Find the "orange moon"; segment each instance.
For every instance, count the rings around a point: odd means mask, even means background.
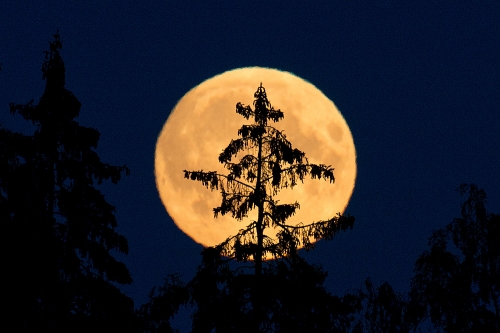
[[[305,153],[310,163],[331,165],[334,169],[335,183],[307,178],[292,189],[284,189],[276,197],[283,203],[300,203],[300,210],[286,222],[292,225],[309,223],[334,217],[338,212],[343,213],[353,192],[357,172],[355,148],[352,135],[346,122],[334,103],[312,84],[288,72],[267,68],[249,67],[228,71],[207,80],[192,89],[181,98],[169,116],[158,138],[155,153],[155,174],[157,188],[161,199],[168,213],[178,227],[196,242],[205,246],[217,245],[244,228],[256,218],[256,212],[241,221],[231,218],[230,214],[214,218],[213,209],[221,204],[221,193],[206,188],[199,182],[185,179],[183,170],[196,171],[214,171],[227,174],[227,170],[218,161],[218,156],[231,140],[238,138],[237,132],[241,125],[251,123],[236,112],[236,104],[240,102],[253,108],[254,94],[261,82],[273,107],[284,112],[284,119],[276,123],[270,122],[271,126],[283,131],[292,145]],[[273,236],[270,229],[268,235]]]

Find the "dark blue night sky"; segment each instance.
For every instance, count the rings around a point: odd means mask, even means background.
[[[460,183],[475,183],[487,191],[490,211],[500,213],[500,4],[494,1],[480,5],[456,1],[439,5],[404,5],[400,2],[373,5],[291,2],[228,2],[163,1],[129,2],[84,1],[80,6],[66,1],[13,1],[2,3],[0,11],[0,121],[6,128],[24,131],[33,129],[19,117],[9,115],[9,102],[22,103],[39,99],[44,89],[41,70],[43,53],[56,30],[60,30],[63,42],[62,55],[66,65],[66,88],[72,91],[83,105],[79,121],[81,125],[97,128],[102,133],[98,151],[103,161],[130,167],[132,173],[117,185],[102,186],[108,201],[117,207],[118,230],[129,239],[130,253],[122,258],[131,271],[134,283],[123,288],[139,305],[146,301],[148,291],[170,273],[178,272],[187,280],[193,275],[200,260],[201,247],[176,228],[163,207],[156,190],[153,170],[156,139],[171,110],[186,92],[206,79],[225,71],[246,66],[272,67],[291,72],[311,82],[333,101],[343,114],[352,131],[358,155],[358,179],[347,213],[356,216],[355,228],[328,242],[321,242],[306,257],[329,272],[327,286],[334,293],[343,294],[361,286],[369,275],[376,284],[387,280],[399,291],[407,291],[416,257],[425,249],[432,230],[442,227],[460,214],[461,197],[454,191]]]

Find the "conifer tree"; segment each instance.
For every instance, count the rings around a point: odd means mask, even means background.
[[[308,176],[314,179],[321,179],[334,183],[335,179],[332,166],[310,163],[303,152],[293,147],[283,132],[270,125],[270,121],[277,122],[284,118],[284,112],[274,109],[267,97],[266,91],[261,83],[254,95],[254,109],[237,102],[236,111],[246,119],[253,118],[254,124],[244,125],[238,130],[239,138],[231,141],[219,156],[219,160],[230,173],[220,174],[216,172],[192,171],[183,170],[186,178],[198,181],[211,190],[219,190],[222,196],[221,205],[213,210],[215,216],[229,214],[235,219],[240,220],[247,216],[250,210],[257,209],[257,220],[252,222],[237,234],[231,236],[213,249],[207,250],[239,261],[254,260],[256,277],[262,273],[262,260],[268,258],[295,257],[300,246],[311,250],[314,240],[331,239],[337,232],[353,227],[354,217],[338,215],[327,220],[292,226],[286,223],[287,219],[292,216],[299,207],[299,202],[282,204],[273,198],[280,190],[296,186]],[[265,235],[264,230],[271,227],[278,228],[277,240]],[[239,161],[232,161],[240,156]]]
[[[198,181],[211,190],[219,190],[222,197],[221,205],[213,209],[215,216],[229,214],[238,221],[246,218],[250,210],[257,210],[257,220],[253,221],[236,235],[232,235],[220,244],[204,249],[202,263],[195,277],[188,285],[192,301],[198,307],[193,316],[193,332],[216,331],[252,332],[265,331],[286,331],[285,321],[293,318],[297,323],[305,320],[297,309],[299,300],[284,302],[286,290],[276,294],[268,291],[278,285],[298,290],[304,286],[322,294],[326,301],[320,305],[311,302],[305,311],[323,313],[321,321],[333,323],[337,314],[326,309],[335,308],[337,300],[322,288],[322,282],[326,274],[318,267],[311,266],[298,256],[298,250],[301,246],[308,250],[313,248],[315,240],[330,239],[340,231],[353,227],[354,217],[337,214],[328,220],[290,226],[286,221],[299,209],[299,203],[279,203],[273,197],[283,189],[293,188],[308,177],[334,182],[333,168],[327,165],[310,163],[303,152],[292,146],[283,132],[270,125],[271,121],[276,123],[285,117],[282,111],[274,109],[267,97],[266,91],[261,83],[254,95],[254,109],[237,102],[236,111],[246,119],[253,119],[253,124],[242,126],[238,131],[239,138],[231,141],[219,156],[219,161],[228,170],[227,174],[199,171],[184,171],[185,178]],[[233,270],[227,263],[232,260],[243,262],[253,259],[253,274],[245,274],[238,270]],[[213,312],[214,304],[227,308],[233,318],[240,318],[233,323],[225,317],[221,318]],[[264,233],[267,228],[277,228],[276,240]],[[267,259],[275,259],[276,267],[263,268],[263,262]],[[324,325],[313,330],[323,332]],[[346,313],[350,313],[354,310],[350,306]]]
[[[81,126],[75,119],[79,114],[81,105],[77,98],[65,87],[65,66],[60,54],[62,46],[60,36],[56,32],[42,67],[43,78],[46,82],[45,90],[37,106],[31,101],[26,104],[10,104],[11,114],[18,114],[36,126],[33,135],[10,132],[4,129],[0,130],[1,144],[0,210],[2,221],[9,239],[9,248],[4,257],[8,279],[7,286],[14,294],[6,299],[13,316],[8,316],[12,326],[8,330],[21,331],[41,331],[112,330],[123,331],[130,328],[129,324],[133,314],[133,302],[112,283],[127,284],[132,281],[129,271],[124,264],[113,257],[112,251],[128,253],[128,244],[126,238],[116,232],[117,223],[114,213],[115,207],[105,201],[104,195],[94,186],[108,180],[117,183],[124,172],[128,174],[127,166],[113,166],[102,162],[95,150],[100,134],[96,129]]]

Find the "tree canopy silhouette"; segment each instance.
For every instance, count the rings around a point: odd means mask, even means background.
[[[219,160],[230,173],[220,174],[216,172],[192,171],[183,170],[186,178],[198,181],[211,190],[219,190],[222,197],[221,205],[213,210],[215,216],[229,214],[238,221],[248,216],[250,210],[257,210],[257,220],[252,222],[237,234],[231,236],[224,242],[213,248],[222,255],[242,262],[252,258],[255,263],[255,274],[260,275],[262,268],[262,260],[267,257],[278,258],[295,256],[299,247],[310,249],[314,246],[312,240],[331,239],[338,231],[353,228],[354,217],[338,215],[327,220],[314,222],[308,224],[290,225],[285,222],[300,207],[298,202],[281,204],[273,198],[283,188],[292,188],[309,176],[313,179],[323,179],[333,184],[335,180],[332,166],[309,163],[304,152],[292,147],[285,134],[268,123],[283,120],[284,112],[274,109],[267,97],[266,91],[261,83],[254,95],[254,109],[237,102],[236,111],[246,119],[253,118],[254,124],[244,125],[238,130],[239,138],[231,141],[219,156]],[[279,229],[276,240],[264,234],[264,230],[271,227]],[[239,161],[233,163],[233,159],[239,157]]]
[[[422,254],[415,263],[415,275],[412,281],[411,294],[418,320],[429,318],[436,328],[448,332],[499,332],[500,325],[500,215],[491,213],[486,210],[486,192],[475,185],[462,184],[457,191],[468,197],[461,206],[461,217],[455,219],[444,228],[434,232],[429,241],[430,249]]]
[[[113,257],[110,251],[129,252],[126,238],[116,232],[117,222],[114,215],[115,207],[108,203],[96,186],[106,180],[117,183],[123,174],[130,172],[126,166],[113,166],[102,162],[95,150],[100,133],[95,129],[79,125],[75,119],[79,114],[81,105],[77,98],[65,87],[65,66],[60,54],[62,46],[60,35],[56,33],[51,41],[42,66],[43,79],[46,83],[44,92],[37,106],[31,101],[26,104],[10,104],[10,112],[21,116],[36,127],[32,136],[13,132],[3,128],[0,131],[1,174],[0,179],[0,211],[8,246],[4,254],[8,279],[7,286],[13,292],[6,305],[12,314],[8,317],[11,330],[67,331],[96,329],[103,330],[127,330],[133,310],[133,302],[112,283],[127,284],[133,280],[124,264]]]
[[[144,325],[143,332],[151,333],[162,332],[176,332],[169,321],[174,318],[181,306],[194,306],[194,311],[191,316],[193,333],[218,332],[302,332],[306,333],[315,332],[319,333],[336,332],[360,332],[356,327],[358,314],[362,309],[362,297],[356,294],[347,294],[342,297],[332,295],[322,286],[327,275],[319,266],[309,264],[299,257],[291,263],[283,260],[276,261],[271,265],[266,265],[261,276],[261,296],[258,317],[255,312],[255,284],[251,274],[244,274],[237,268],[231,267],[227,261],[219,261],[213,265],[202,265],[193,279],[187,283],[181,281],[177,275],[169,276],[162,286],[154,288],[149,295],[149,301],[141,307],[139,313]]]

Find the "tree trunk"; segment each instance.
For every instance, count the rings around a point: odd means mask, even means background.
[[[264,227],[263,223],[264,211],[265,191],[261,190],[262,185],[261,181],[262,175],[262,134],[260,134],[258,140],[258,164],[256,185],[255,192],[256,190],[258,209],[258,216],[256,229],[257,237],[257,246],[254,258],[255,264],[255,275],[253,297],[253,310],[255,327],[256,331],[260,331],[260,324],[262,320],[261,282],[263,254],[263,237]]]

